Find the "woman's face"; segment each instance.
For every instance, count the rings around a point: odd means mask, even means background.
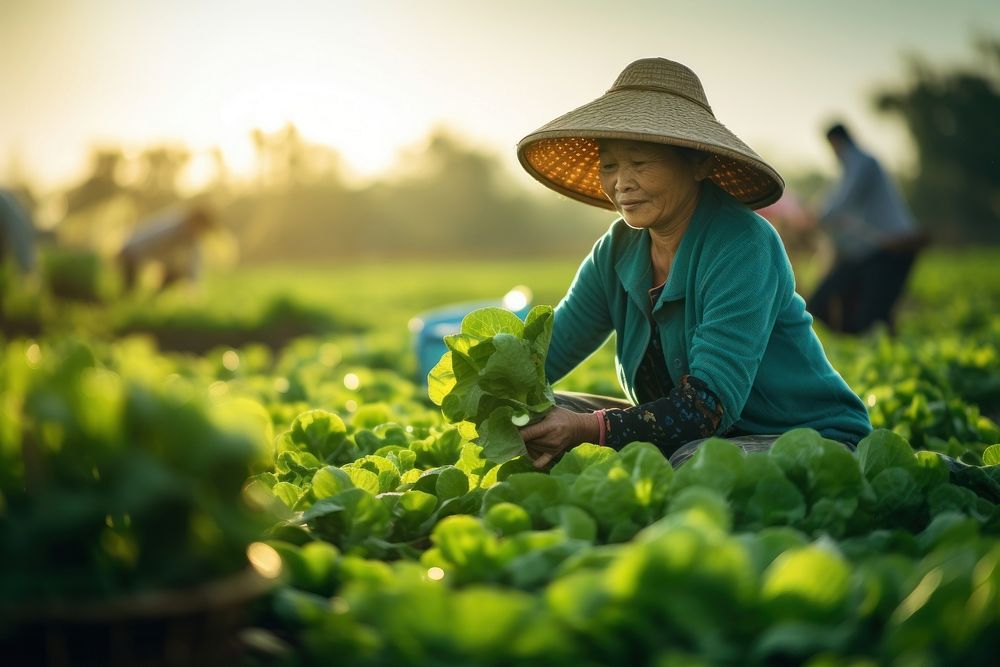
[[[613,140],[601,140],[599,144],[600,176],[603,190],[628,225],[634,228],[643,228],[669,230],[687,221],[696,209],[702,171],[707,172],[707,159],[704,168],[683,153],[669,146],[635,141]]]

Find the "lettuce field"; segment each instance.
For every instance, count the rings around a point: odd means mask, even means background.
[[[1000,631],[1000,253],[939,251],[922,256],[900,314],[897,336],[881,331],[854,340],[819,331],[831,360],[868,407],[875,430],[854,453],[805,429],[787,433],[766,453],[749,454],[716,439],[677,470],[649,443],[632,443],[619,451],[583,444],[540,473],[510,443],[509,418],[544,411],[552,396],[544,391],[497,397],[487,413],[475,414],[423,376],[412,343],[422,313],[447,303],[496,301],[515,284],[530,286],[536,305],[555,304],[576,270],[573,262],[356,264],[327,268],[267,268],[211,277],[196,288],[118,298],[98,287],[85,300],[54,297],[44,285],[20,285],[9,275],[0,286],[5,334],[0,367],[0,645],[12,664],[192,665],[218,662],[254,666],[725,665],[914,666],[995,664]],[[608,345],[555,388],[619,395]],[[544,342],[545,309],[537,309],[522,334],[527,345]]]

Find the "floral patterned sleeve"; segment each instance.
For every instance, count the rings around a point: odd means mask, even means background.
[[[616,449],[634,441],[652,442],[668,456],[681,446],[693,440],[709,437],[714,434],[723,417],[723,408],[718,398],[703,381],[696,377],[686,375],[681,377],[680,382],[665,396],[650,402],[623,409],[608,409],[603,411],[605,444]]]

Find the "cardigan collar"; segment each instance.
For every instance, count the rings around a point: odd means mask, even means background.
[[[684,298],[687,290],[687,284],[693,252],[719,205],[720,191],[718,187],[704,180],[695,211],[679,245],[657,307],[665,301],[672,301]],[[650,255],[651,243],[650,232],[646,229],[633,231],[633,241],[625,246],[615,262],[615,270],[629,297],[644,313],[648,312],[649,290],[652,286],[652,268]]]

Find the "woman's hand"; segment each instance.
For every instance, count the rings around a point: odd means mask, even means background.
[[[554,407],[541,421],[520,429],[520,435],[525,442],[536,469],[543,469],[557,456],[564,451],[583,442],[597,442],[600,437],[599,417],[592,413],[577,413],[561,407]]]

